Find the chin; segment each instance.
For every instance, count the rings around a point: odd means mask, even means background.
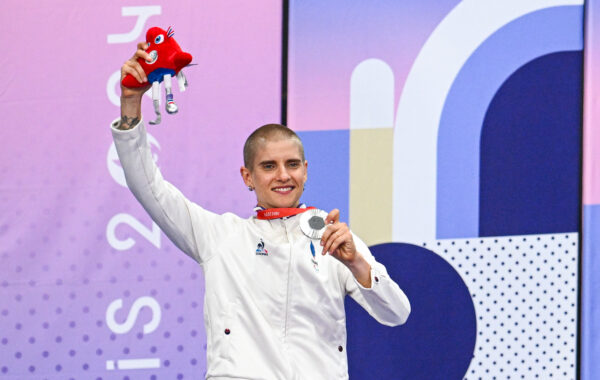
[[[280,201],[271,203],[273,206],[273,208],[291,208],[295,207],[299,204],[299,200],[295,200],[285,201]]]
[[[292,208],[296,207],[297,203],[280,203],[273,206],[276,208]]]

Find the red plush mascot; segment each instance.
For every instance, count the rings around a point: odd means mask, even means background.
[[[192,57],[189,53],[183,51],[173,37],[174,31],[170,26],[167,31],[157,27],[152,27],[147,31],[146,40],[148,47],[146,50],[153,60],[146,61],[139,57],[138,61],[146,73],[148,80],[152,85],[152,95],[155,111],[157,118],[155,121],[150,121],[150,124],[159,124],[161,121],[161,115],[159,109],[160,84],[164,79],[166,96],[166,111],[170,114],[176,113],[178,108],[173,99],[171,80],[172,77],[176,76],[178,81],[180,92],[184,91],[187,86],[187,81],[182,71],[183,68],[190,64]],[[123,78],[122,83],[125,87],[134,88],[145,86],[145,83],[141,83],[129,74]]]

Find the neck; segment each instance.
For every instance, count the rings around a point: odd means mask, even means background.
[[[257,206],[262,208],[265,209],[269,209],[286,208],[297,208],[300,206],[300,202],[298,202],[295,206],[281,207],[270,207],[266,205],[261,203],[262,202],[258,202],[257,205]]]

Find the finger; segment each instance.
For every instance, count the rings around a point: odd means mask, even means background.
[[[138,74],[137,76],[139,81],[142,82],[147,82],[147,77],[145,72],[139,62],[130,60],[129,62],[129,66]]]
[[[340,258],[339,252],[337,252],[338,248],[340,248],[341,245],[346,244],[348,240],[348,236],[345,234],[336,238],[332,243],[329,249],[329,252],[333,255],[338,258]]]
[[[127,61],[122,68],[122,78],[123,78],[128,74],[132,75],[137,81],[141,83],[145,82],[146,77],[144,72],[140,65],[131,63],[131,61]],[[139,71],[136,66],[139,66]]]
[[[324,246],[327,241],[331,235],[337,231],[337,230],[342,227],[338,224],[332,224],[328,226],[327,226],[321,238],[320,246]]]
[[[149,62],[152,61],[152,58],[149,53],[148,54],[145,50],[139,49],[138,49],[134,55],[135,60],[137,61],[138,58],[140,58],[144,60]]]
[[[339,227],[334,233],[329,236],[327,241],[325,243],[324,247],[323,252],[332,252],[333,250],[333,246],[334,242],[345,235],[347,231],[347,229],[343,228],[345,226],[340,225],[340,229]]]
[[[136,62],[134,66],[135,69],[139,76],[142,80],[142,82],[148,82],[147,76],[141,65],[137,62]]]
[[[327,224],[336,223],[339,221],[339,217],[340,213],[339,209],[333,209],[327,216],[325,220]]]
[[[333,209],[327,216],[325,220],[326,224],[328,224],[331,226],[328,226],[323,235],[321,241],[321,246],[325,246],[324,245],[328,238],[330,234],[334,232],[336,230],[331,228],[333,224],[338,222],[339,220],[339,210],[337,209]]]
[[[145,50],[149,47],[148,46],[147,42],[139,42],[137,45],[137,49],[140,50]]]
[[[130,61],[126,61],[122,67],[121,72],[121,76],[122,80],[125,76],[129,75],[133,76],[136,80],[141,81],[142,79],[139,74],[134,68],[132,63]]]

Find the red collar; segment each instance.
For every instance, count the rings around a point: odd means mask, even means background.
[[[257,218],[261,220],[268,220],[282,218],[299,214],[314,208],[316,207],[308,207],[306,208],[274,208],[261,210],[257,211]]]

